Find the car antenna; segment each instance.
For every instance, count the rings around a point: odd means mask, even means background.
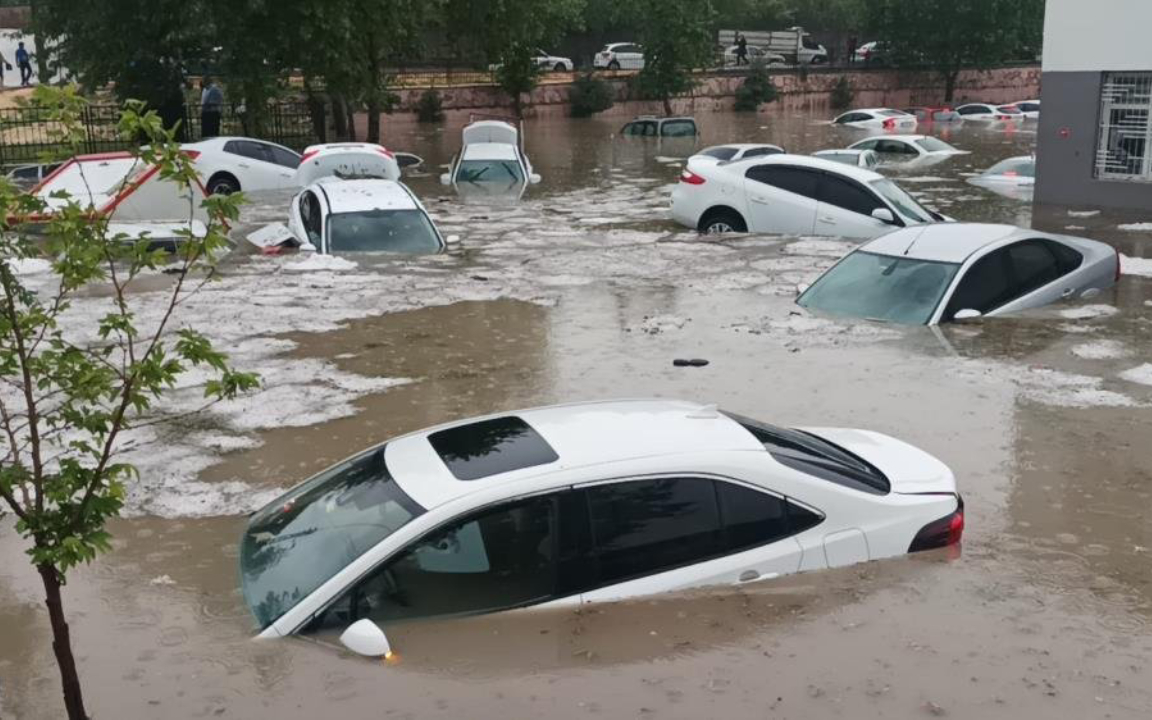
[[[906,257],[927,229],[927,227],[923,227],[920,231],[911,241],[905,249],[902,254]]]

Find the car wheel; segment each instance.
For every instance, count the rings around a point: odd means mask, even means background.
[[[731,233],[742,233],[747,232],[747,226],[741,215],[733,210],[725,208],[710,211],[704,215],[699,224],[698,230],[701,234],[712,235]]]
[[[565,72],[567,69],[564,63],[558,62],[553,68],[555,72]]]
[[[239,181],[233,176],[227,173],[219,173],[211,178],[208,183],[206,188],[209,195],[230,195],[240,191],[241,187]]]
[[[616,60],[612,60],[607,66],[609,70],[619,71],[621,67],[620,63]]]

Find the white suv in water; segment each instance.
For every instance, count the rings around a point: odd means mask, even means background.
[[[390,649],[379,626],[413,619],[614,600],[702,586],[753,583],[792,573],[841,566],[955,544],[963,531],[963,507],[952,472],[938,459],[904,442],[870,431],[828,428],[784,429],[722,412],[711,406],[665,399],[574,404],[509,413],[448,424],[395,439],[336,465],[280,497],[252,516],[241,542],[240,561],[244,595],[265,638],[336,630],[349,649],[382,656]]]

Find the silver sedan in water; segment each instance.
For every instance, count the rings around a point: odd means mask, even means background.
[[[796,303],[813,311],[909,324],[934,324],[1018,312],[1063,300],[1088,299],[1117,283],[1120,273],[1119,254],[1108,244],[1082,238],[1048,234],[1007,225],[945,223],[914,226],[879,237],[846,256],[800,295]]]

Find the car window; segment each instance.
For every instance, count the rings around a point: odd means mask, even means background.
[[[805,49],[816,50],[820,50],[820,45],[816,42],[809,36],[802,36],[802,44]]]
[[[601,583],[609,584],[682,566],[718,555],[721,551],[719,509],[712,481],[698,478],[668,478],[637,481],[591,487],[587,490],[593,537],[599,562]]]
[[[1003,175],[1008,177],[1035,178],[1035,161],[1030,158],[1010,158],[996,164],[983,173],[985,175]]]
[[[270,162],[270,154],[266,153],[262,144],[245,140],[231,140],[226,143],[224,147],[225,152],[250,159]]]
[[[311,243],[319,248],[321,241],[321,226],[322,222],[320,205],[318,197],[311,191],[305,191],[301,196],[299,202],[299,209],[302,222]]]
[[[1028,112],[1038,112],[1040,109],[1040,103],[1021,103],[1016,106],[1023,111]]]
[[[301,158],[298,154],[283,148],[273,145],[267,145],[266,148],[271,155],[271,162],[286,168],[295,169],[299,166]]]
[[[746,174],[746,178],[812,199],[816,199],[818,182],[820,177],[819,173],[805,169],[776,165],[760,165],[750,168]]]
[[[506,416],[461,425],[429,434],[428,441],[447,468],[458,480],[470,481],[555,462],[560,459],[556,452],[536,430],[520,417]]]
[[[796,302],[803,307],[839,316],[873,319],[908,324],[924,324],[929,321],[959,268],[959,264],[935,262],[856,251],[842,260],[818,279]]]
[[[906,154],[919,155],[916,149],[901,141],[891,140],[879,140],[873,148],[877,153],[896,154]]]
[[[742,486],[726,482],[717,482],[716,485],[724,531],[724,546],[726,551],[735,552],[766,544],[791,534],[788,519],[788,504],[784,499]]]
[[[856,183],[827,173],[821,179],[818,190],[817,198],[822,202],[869,217],[874,209],[887,207],[875,194],[865,189]]]
[[[655,136],[656,122],[648,121],[634,121],[626,124],[623,129],[622,134],[630,136]]]
[[[1059,242],[1048,240],[1039,240],[1036,242],[1041,242],[1056,256],[1058,265],[1061,275],[1069,273],[1079,268],[1083,262],[1083,255],[1078,251]]]
[[[1012,297],[1012,282],[1006,249],[1001,249],[991,253],[974,263],[962,279],[947,306],[943,319],[952,320],[957,312],[967,309],[976,310],[985,314],[1001,306]]]
[[[420,540],[362,580],[330,606],[309,630],[345,626],[365,617],[381,624],[407,619],[486,612],[528,605],[549,598],[555,590],[557,521],[556,497],[548,496],[519,501],[456,520]]]
[[[927,136],[916,140],[916,144],[925,150],[929,152],[949,151],[953,150],[952,146],[934,137]]]
[[[686,137],[697,135],[695,122],[691,120],[669,120],[662,124],[660,130],[663,137]]]
[[[986,107],[977,105],[969,105],[958,108],[957,112],[962,115],[968,115],[985,113],[989,110]]]
[[[876,114],[882,117],[902,117],[908,114],[898,110],[890,110],[881,110]]]
[[[849,113],[842,116],[835,121],[838,123],[848,123],[864,121],[871,119],[870,115],[863,113]]]
[[[771,147],[759,147],[757,148],[752,148],[746,151],[743,157],[745,158],[762,156],[766,156],[778,154],[782,154],[781,150]]]
[[[867,140],[860,143],[855,144],[852,149],[876,149],[879,142],[878,140]]]
[[[710,148],[702,152],[701,154],[715,158],[724,161],[730,160],[737,154],[738,150],[732,147],[722,146],[720,147]]]
[[[1014,280],[1013,297],[1021,297],[1056,280],[1063,274],[1059,269],[1056,256],[1043,242],[1027,240],[1009,245],[1008,254],[1013,268]]]

